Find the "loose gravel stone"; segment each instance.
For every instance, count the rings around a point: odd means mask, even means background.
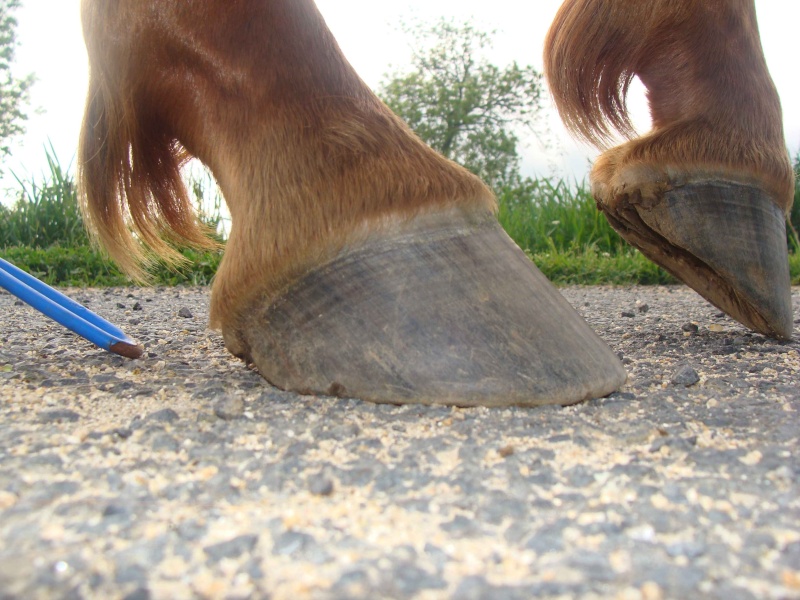
[[[309,476],[308,485],[309,491],[313,494],[319,496],[330,496],[334,490],[334,483],[330,478],[321,474]]]
[[[800,470],[795,459],[800,438],[800,343],[779,343],[743,329],[683,287],[567,288],[560,291],[623,359],[630,378],[621,391],[608,397],[567,407],[497,409],[375,405],[350,399],[305,397],[273,389],[249,367],[226,352],[220,334],[205,330],[209,290],[189,288],[67,290],[105,316],[124,321],[128,333],[145,344],[146,356],[134,362],[102,352],[0,292],[0,596],[12,598],[317,598],[322,599],[427,598],[800,598]],[[115,304],[144,307],[131,323]],[[672,381],[685,366],[694,372],[692,385]],[[180,308],[191,308],[192,318],[178,316]],[[800,289],[793,290],[795,308],[800,308]]]
[[[258,542],[258,535],[240,535],[230,540],[212,545],[204,548],[204,551],[211,561],[218,562],[223,559],[232,559],[237,558],[246,553],[251,552]]]
[[[243,416],[244,412],[244,402],[240,396],[234,395],[227,395],[217,402],[214,407],[214,412],[219,419],[228,420],[236,419]]]
[[[65,422],[76,422],[80,420],[81,416],[80,414],[74,411],[66,409],[57,409],[53,410],[47,410],[39,413],[39,419],[42,423]]]
[[[178,316],[182,317],[183,318],[193,318],[193,313],[188,308],[184,307],[182,307],[178,312]]]
[[[166,408],[147,415],[144,420],[149,422],[160,423],[174,423],[181,417],[173,410],[169,408]]]
[[[313,546],[315,542],[314,538],[310,535],[305,533],[293,531],[287,531],[279,536],[275,542],[273,549],[273,553],[277,555],[288,556],[294,556]]]
[[[179,450],[180,446],[179,442],[173,437],[165,433],[159,433],[154,436],[150,445],[154,451],[167,451],[176,452]]]
[[[694,385],[700,381],[700,378],[695,369],[688,365],[681,365],[671,377],[671,384],[687,387]]]

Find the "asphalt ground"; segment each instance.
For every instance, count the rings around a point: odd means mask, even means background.
[[[591,598],[654,599],[665,598],[800,598],[800,342],[777,342],[747,331],[684,287],[568,287],[561,292],[623,359],[630,378],[621,393],[570,407],[486,409],[378,405],[347,399],[305,397],[277,390],[224,349],[220,334],[206,330],[209,291],[203,288],[67,290],[74,297],[145,343],[145,357],[134,362],[102,351],[0,293],[0,598],[321,598],[450,598],[465,599]],[[800,288],[794,290],[795,317],[800,317]]]

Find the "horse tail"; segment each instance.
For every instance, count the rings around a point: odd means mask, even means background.
[[[630,139],[636,135],[627,110],[626,95],[646,46],[646,22],[637,27],[631,25],[633,12],[644,12],[632,2],[586,0],[567,0],[560,9],[547,35],[544,50],[544,69],[556,106],[565,125],[572,134],[589,142],[598,147],[605,147],[613,138],[615,131]]]
[[[210,237],[210,230],[200,222],[181,177],[181,168],[189,156],[159,119],[155,109],[147,105],[141,77],[132,77],[127,59],[132,53],[129,48],[120,49],[113,46],[121,36],[107,30],[122,21],[111,3],[83,0],[83,23],[90,68],[89,89],[79,146],[79,173],[80,204],[89,233],[111,256],[128,275],[139,281],[148,280],[147,269],[157,258],[174,265],[185,260],[176,247],[185,246],[209,248],[218,246]]]

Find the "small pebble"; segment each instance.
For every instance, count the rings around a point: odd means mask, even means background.
[[[128,514],[125,508],[119,505],[115,504],[109,504],[103,509],[102,513],[102,517],[105,518],[113,517]]]
[[[205,553],[213,562],[217,562],[225,558],[236,558],[246,553],[251,552],[258,542],[258,535],[244,534],[227,541],[208,546],[203,549]]]
[[[173,423],[180,418],[178,414],[173,410],[169,408],[166,408],[149,414],[144,418],[150,422],[154,422]]]
[[[671,380],[672,385],[690,387],[700,381],[700,378],[695,369],[687,365],[683,365],[672,375]]]
[[[698,325],[690,322],[682,325],[681,329],[685,332],[692,333],[697,333],[699,329]]]
[[[284,556],[291,556],[308,548],[315,544],[315,539],[310,535],[305,533],[293,531],[286,531],[277,538],[273,546],[273,554]]]
[[[122,427],[113,429],[111,433],[115,435],[121,439],[126,439],[130,438],[133,433],[131,429]]]
[[[214,407],[214,412],[217,417],[224,420],[231,420],[242,417],[244,410],[244,403],[240,396],[229,395],[219,400]]]
[[[141,304],[137,301],[137,303],[136,301],[132,307],[132,310],[136,311],[140,311],[144,309],[143,308]]]
[[[628,311],[623,311],[621,314],[622,317],[627,318],[634,318],[635,316],[636,315],[632,312]]]
[[[506,458],[514,454],[514,450],[513,446],[509,445],[503,447],[498,450],[498,454],[503,458]]]
[[[80,415],[72,410],[62,409],[43,411],[39,413],[39,421],[43,423],[64,422],[76,422],[80,420]]]
[[[309,476],[308,483],[308,489],[311,494],[319,496],[329,496],[333,493],[334,487],[333,480],[322,474]]]
[[[193,318],[193,314],[192,313],[188,308],[184,307],[178,311],[178,316],[182,317],[183,318]]]
[[[649,306],[648,304],[641,304],[637,307],[639,312],[644,314],[648,312],[650,307]]]

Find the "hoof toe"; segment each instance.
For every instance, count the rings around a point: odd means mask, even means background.
[[[680,279],[733,318],[755,331],[778,339],[790,339],[792,334],[792,306],[784,214],[764,191],[754,186],[724,181],[705,181],[673,186],[662,194],[658,200],[642,203],[636,198],[616,199],[613,209],[601,201],[600,205],[613,227],[628,241],[638,248],[649,258]]]
[[[307,274],[263,306],[253,306],[235,334],[262,375],[277,387],[298,392],[353,397],[377,402],[499,406],[514,405],[568,404],[609,394],[623,385],[626,375],[616,355],[597,336],[510,239],[492,217],[470,218],[450,215],[419,217],[404,229],[370,239],[363,246],[343,252],[336,259]]]

